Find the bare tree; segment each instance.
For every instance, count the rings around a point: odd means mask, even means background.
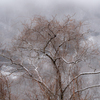
[[[89,66],[94,69],[96,68],[91,62],[95,61],[99,54],[99,51],[93,43],[89,42],[87,38],[86,37],[88,33],[87,31],[83,32],[84,27],[82,22],[78,22],[74,20],[69,16],[63,21],[59,21],[54,17],[50,20],[48,20],[44,17],[39,16],[41,17],[36,17],[32,19],[30,24],[24,24],[24,28],[19,37],[16,38],[10,53],[8,54],[11,56],[3,56],[10,60],[12,64],[19,66],[17,70],[18,72],[18,69],[24,69],[26,73],[25,77],[26,77],[31,80],[32,80],[32,87],[29,92],[27,91],[26,95],[28,96],[30,100],[92,100],[92,96],[87,93],[93,88],[100,87],[100,85],[99,84],[95,84],[91,86],[87,86],[84,77],[87,76],[92,75],[99,74],[100,72],[83,72],[84,70],[82,69],[86,68],[90,67]],[[83,92],[86,91],[85,93]]]
[[[0,72],[0,100],[11,100],[11,94],[10,87],[10,83],[7,77],[3,76]]]

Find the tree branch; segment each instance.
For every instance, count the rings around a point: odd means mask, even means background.
[[[32,75],[27,68],[22,65],[17,63],[13,61],[14,60],[4,55],[1,55],[4,57],[10,60],[12,64],[17,65],[23,68],[33,80],[39,83],[43,86],[54,96],[56,96],[54,94],[44,82],[43,82],[39,77],[40,81],[34,78],[33,77]]]
[[[73,93],[69,99],[69,100],[73,99],[72,98],[76,93],[84,91],[88,89],[90,89],[96,87],[100,87],[100,85],[92,85],[94,86],[87,87],[83,89],[81,89],[77,91],[74,92],[74,94]]]
[[[70,81],[68,85],[64,88],[63,93],[65,92],[68,87],[69,87],[72,82],[81,76],[86,75],[91,75],[96,74],[100,74],[100,72],[94,72],[96,73],[92,72],[87,72],[89,73],[82,73],[77,76]]]
[[[44,48],[43,49],[45,54],[45,50],[48,45],[56,36],[55,34],[54,36],[49,39]]]
[[[80,59],[75,60],[77,61],[68,62],[62,57],[62,60],[67,64],[76,64],[81,61],[83,60]]]

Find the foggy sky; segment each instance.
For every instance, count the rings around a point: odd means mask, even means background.
[[[89,27],[91,31],[91,36],[94,41],[99,42],[100,42],[99,40],[100,36],[99,37],[100,29],[99,31],[100,23],[99,25],[100,21],[100,0],[0,0],[0,31],[3,35],[3,36],[2,40],[9,41],[11,40],[11,37],[15,36],[15,34],[19,32],[18,29],[21,29],[20,22],[25,22],[36,15],[42,15],[48,17],[46,18],[51,18],[52,14],[54,17],[56,14],[59,19],[64,18],[62,17],[69,14],[70,15],[71,15],[75,14],[73,18],[76,18],[74,19],[84,21],[89,24]]]

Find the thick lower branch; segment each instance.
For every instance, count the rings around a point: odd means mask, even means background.
[[[77,76],[70,81],[68,85],[64,88],[63,93],[65,92],[68,87],[69,87],[72,82],[81,76],[86,75],[91,75],[96,74],[100,74],[100,72],[94,72],[96,73],[92,72],[87,72],[89,73],[82,73]]]
[[[83,89],[79,90],[75,92],[74,91],[74,95],[73,93],[69,99],[70,100],[71,100],[73,96],[77,93],[85,91],[85,90],[97,87],[100,87],[100,85],[96,85],[88,87],[87,87]]]

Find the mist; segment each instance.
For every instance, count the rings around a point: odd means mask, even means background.
[[[74,18],[79,21],[83,21],[88,24],[88,29],[90,29],[91,35],[89,38],[92,38],[92,40],[99,43],[100,31],[99,29],[100,25],[100,11],[99,13],[100,5],[100,0],[65,0],[2,0],[2,1],[0,0],[0,31],[2,35],[1,41],[2,41],[8,45],[10,45],[10,43],[12,39],[17,34],[19,34],[22,29],[22,23],[26,23],[28,21],[36,15],[40,15],[45,16],[48,18],[51,18],[56,15],[58,19],[62,19],[63,17],[69,15],[74,17],[72,18]]]

